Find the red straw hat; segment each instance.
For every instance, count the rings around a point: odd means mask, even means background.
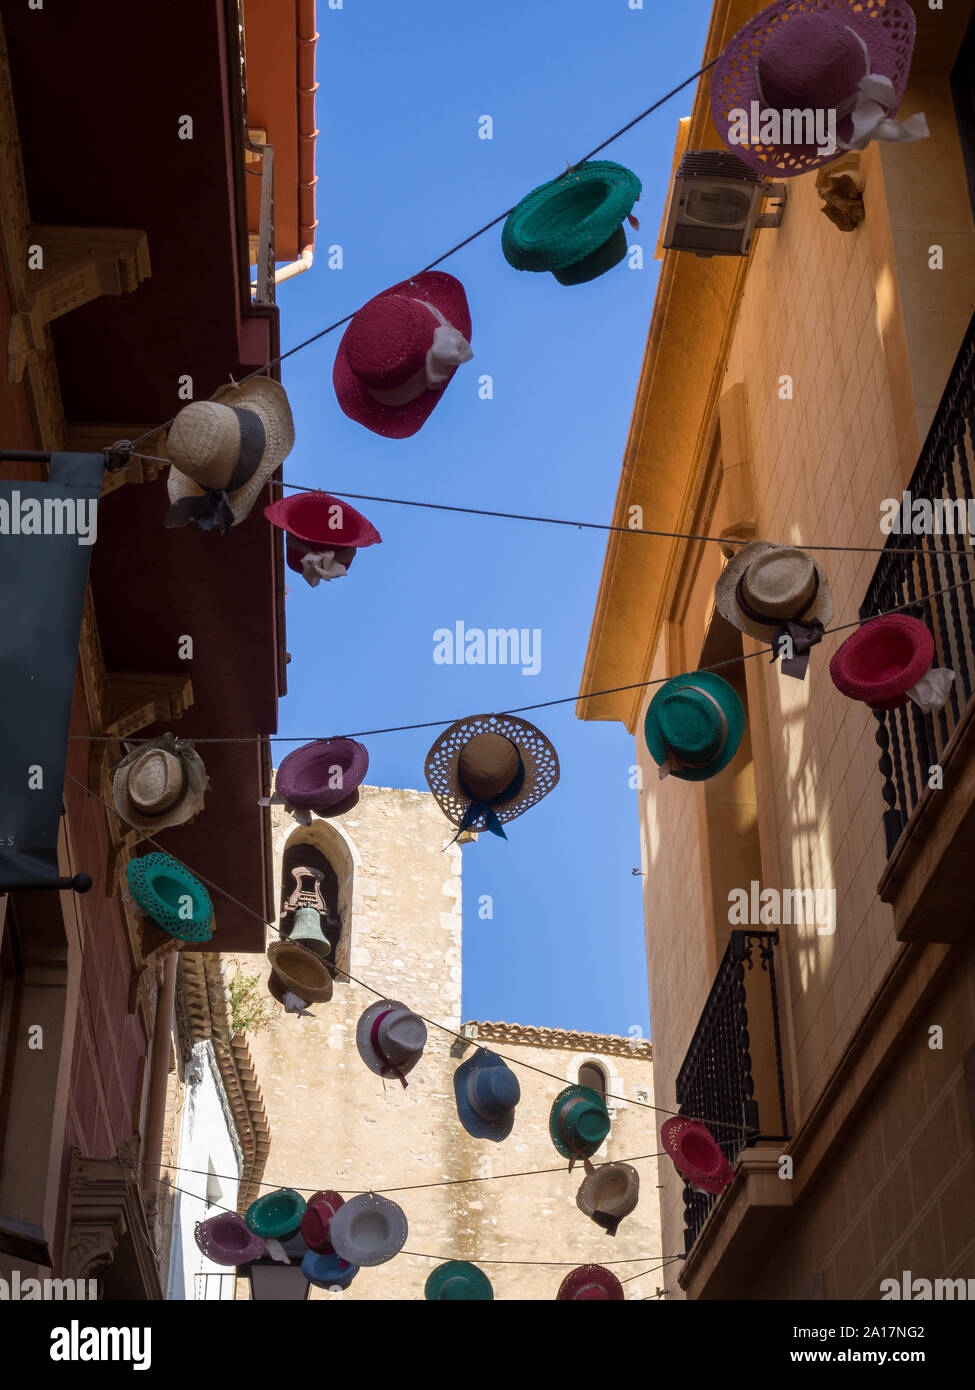
[[[695,1189],[718,1195],[729,1186],[734,1176],[733,1170],[710,1131],[700,1122],[676,1115],[664,1123],[661,1130],[661,1138],[678,1171]]]
[[[928,628],[919,620],[904,614],[890,614],[866,622],[841,645],[830,661],[830,674],[836,687],[849,698],[867,703],[871,708],[879,710],[896,708],[908,704],[908,691],[931,667],[934,657],[934,639]]]
[[[599,1265],[584,1265],[573,1270],[565,1277],[556,1296],[559,1301],[582,1300],[621,1301],[625,1296],[621,1283],[611,1271]]]
[[[332,1217],[344,1204],[344,1200],[339,1193],[329,1190],[324,1190],[315,1193],[309,1200],[300,1227],[300,1233],[309,1249],[320,1254],[333,1254],[334,1250],[329,1237],[329,1228]]]
[[[439,402],[458,365],[472,357],[469,343],[472,325],[466,295],[461,283],[449,274],[431,270],[394,286],[369,301],[354,316],[343,336],[335,358],[333,381],[339,405],[349,417],[386,438],[405,438],[416,433]]]
[[[372,524],[354,508],[323,491],[302,493],[282,499],[264,508],[264,516],[287,533],[286,557],[289,568],[303,574],[303,560],[305,555],[326,550],[351,552],[381,542],[382,538]],[[351,553],[345,561],[347,567],[355,556]]]

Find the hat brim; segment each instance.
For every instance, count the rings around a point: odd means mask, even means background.
[[[371,1042],[371,1031],[376,1018],[381,1014],[391,1009],[399,1009],[408,1010],[408,1006],[397,1000],[385,999],[376,1002],[365,1010],[358,1021],[356,1029],[356,1046],[360,1056],[369,1069],[377,1075],[389,1074],[390,1064],[377,1054]],[[397,1069],[405,1075],[414,1069],[421,1059],[423,1054],[422,1048],[416,1055],[397,1065]]]
[[[740,608],[737,597],[737,586],[742,574],[754,561],[769,552],[783,548],[764,541],[752,541],[743,546],[728,561],[715,586],[715,605],[719,613],[738,630],[770,646],[775,630],[775,623],[759,624],[745,616]],[[812,603],[803,615],[802,621],[820,621],[826,628],[833,617],[833,603],[827,575],[821,566],[813,560],[819,581],[817,592]]]
[[[351,797],[358,797],[358,790],[367,773],[369,764],[368,750],[356,740],[319,740],[305,745],[289,754],[282,761],[276,773],[275,791],[293,806],[312,811],[323,817],[341,814],[355,804]],[[352,744],[351,756],[343,772],[343,786],[339,788],[328,788],[328,769],[338,757],[337,744]],[[321,783],[310,790],[299,790],[298,781],[318,764],[324,762],[326,767]]]
[[[587,1216],[591,1218],[597,1209],[596,1188],[599,1177],[608,1168],[623,1169],[627,1184],[626,1192],[614,1205],[610,1215],[621,1220],[632,1213],[638,1204],[639,1196],[639,1177],[635,1169],[624,1163],[611,1163],[598,1167],[595,1172],[586,1176],[579,1189],[576,1200],[578,1208]]]
[[[673,677],[659,687],[648,707],[644,722],[644,736],[650,755],[660,767],[671,753],[660,728],[658,703],[664,696],[690,681],[713,697],[720,705],[728,726],[727,738],[720,754],[710,762],[700,767],[686,767],[670,773],[682,781],[705,781],[715,776],[727,767],[737,752],[744,734],[745,718],[744,709],[736,693],[724,679],[709,671],[694,671]]]
[[[680,1176],[694,1188],[718,1195],[728,1187],[734,1176],[734,1171],[714,1138],[702,1124],[682,1116],[676,1116],[664,1122],[661,1128],[661,1139]],[[689,1129],[693,1129],[702,1139],[713,1145],[720,1160],[716,1173],[707,1173],[688,1163],[680,1148],[680,1138]]]
[[[270,943],[266,952],[273,974],[281,983],[284,989],[309,1003],[327,1002],[333,996],[333,978],[327,967],[317,954],[296,942],[286,939]],[[290,972],[289,961],[308,965],[314,975],[320,978],[320,985],[310,985]],[[295,952],[301,952],[302,956],[296,956]]]
[[[723,49],[713,73],[710,92],[711,113],[722,142],[739,160],[771,179],[795,177],[842,157],[847,152],[840,147],[830,154],[819,154],[814,146],[753,147],[729,142],[730,112],[735,109],[750,111],[753,100],[762,106],[757,75],[760,50],[783,21],[805,14],[836,18],[855,32],[866,44],[872,72],[890,78],[895,92],[895,103],[887,110],[888,117],[897,111],[908,84],[916,25],[912,9],[900,0],[889,0],[882,10],[866,6],[859,0],[778,0],[750,19]],[[849,134],[850,120],[838,122],[837,135],[841,138]]]
[[[265,432],[265,449],[255,473],[239,488],[228,493],[228,501],[234,517],[234,527],[246,518],[267,482],[280,467],[294,445],[295,434],[292,413],[284,388],[270,377],[256,377],[239,385],[228,384],[218,389],[210,399],[235,408],[253,411],[261,418]],[[186,497],[202,496],[207,491],[171,464],[167,480],[168,495],[171,503]]]
[[[324,492],[299,494],[281,499],[264,507],[264,515],[271,523],[305,545],[337,549],[351,548],[358,549],[381,543],[382,539],[375,527],[363,515],[340,499]],[[326,509],[337,505],[343,510],[343,520],[352,524],[339,530],[330,530],[326,520],[317,533],[309,524],[309,503],[320,505]],[[351,539],[344,533],[351,528],[358,539]]]
[[[453,1084],[458,1115],[465,1131],[473,1137],[500,1142],[509,1136],[514,1126],[515,1110],[506,1111],[498,1120],[488,1119],[478,1113],[472,1106],[467,1093],[467,1081],[473,1071],[497,1067],[507,1069],[506,1063],[498,1056],[479,1048],[456,1069],[453,1075]]]
[[[577,1099],[594,1100],[605,1108],[605,1102],[593,1089],[580,1085],[572,1085],[563,1089],[556,1098],[551,1108],[549,1120],[549,1132],[553,1143],[558,1152],[565,1157],[572,1159],[593,1156],[605,1141],[605,1137],[596,1144],[582,1146],[577,1149],[570,1149],[559,1132],[557,1117],[559,1110],[567,1103]]]
[[[333,385],[340,408],[350,418],[374,432],[388,438],[407,438],[418,431],[441,400],[455,373],[451,374],[440,388],[427,390],[410,402],[395,407],[376,400],[350,366],[346,352],[348,327],[338,347],[333,368]],[[433,271],[420,274],[411,281],[401,282],[383,291],[379,298],[391,295],[401,295],[430,302],[470,342],[472,331],[471,317],[465,290],[456,278],[442,272]]]
[[[592,160],[538,187],[525,196],[507,217],[502,232],[502,251],[508,263],[518,270],[562,272],[591,260],[591,273],[581,269],[578,280],[557,275],[563,284],[594,278],[623,257],[615,254],[622,223],[643,191],[640,181],[632,171],[612,161]],[[569,230],[543,230],[539,236],[534,234],[533,220],[541,213],[543,228],[557,203],[591,185],[602,187],[602,200],[581,216]],[[616,257],[606,265],[600,260],[611,253]],[[606,250],[615,238],[616,246]]]
[[[248,1264],[263,1256],[266,1248],[264,1239],[252,1232],[241,1217],[239,1229],[246,1235],[246,1241],[243,1247],[233,1247],[221,1241],[218,1235],[212,1237],[203,1230],[207,1222],[198,1222],[195,1227],[194,1236],[197,1247],[205,1258],[216,1264],[227,1267],[235,1267]]]
[[[405,1215],[396,1203],[375,1194],[351,1198],[335,1215],[330,1224],[330,1237],[336,1253],[342,1259],[357,1266],[371,1267],[385,1263],[394,1258],[405,1245],[408,1233],[408,1224]],[[386,1215],[389,1231],[387,1239],[382,1246],[369,1250],[364,1250],[357,1246],[351,1236],[350,1229],[357,1216],[364,1206],[382,1209]]]
[[[524,781],[518,791],[506,801],[492,805],[491,809],[502,823],[514,820],[552,791],[559,781],[560,772],[557,754],[552,744],[535,726],[512,715],[491,715],[483,714],[462,719],[451,725],[436,740],[428,752],[425,767],[425,776],[431,791],[449,821],[459,827],[474,798],[461,789],[459,773],[459,758],[466,744],[479,733],[492,732],[507,738],[517,746],[525,769]],[[470,828],[476,831],[485,828],[486,816],[482,813]]]
[[[592,1284],[597,1284],[606,1290],[608,1300],[615,1301],[625,1300],[623,1288],[617,1277],[610,1271],[600,1266],[581,1266],[570,1272],[563,1281],[556,1296],[557,1300],[562,1301],[572,1300],[580,1289]]]
[[[114,772],[112,790],[115,807],[121,817],[131,825],[141,829],[157,831],[191,822],[203,808],[208,781],[203,761],[194,750],[177,754],[183,762],[186,775],[186,786],[177,801],[159,816],[148,816],[138,811],[131,800],[128,791],[128,773],[131,762],[150,745],[145,745],[122,760]]]
[[[838,689],[849,698],[864,702],[876,709],[899,708],[908,702],[907,692],[930,668],[934,659],[934,639],[929,629],[919,620],[903,614],[890,614],[869,621],[851,634],[834,653],[829,666],[831,678]],[[872,649],[877,649],[890,634],[901,635],[910,654],[895,675],[868,679],[853,673],[854,664],[862,671]]]
[[[129,890],[136,905],[159,929],[179,940],[190,942],[208,942],[213,936],[213,905],[206,888],[177,861],[166,855],[156,853],[130,860],[126,873]],[[199,905],[192,918],[177,927],[166,924],[173,914],[173,906],[155,889],[156,880],[163,877],[175,880],[185,887],[194,904]]]

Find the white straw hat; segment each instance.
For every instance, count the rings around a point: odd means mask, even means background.
[[[287,456],[294,444],[294,424],[285,388],[269,377],[256,377],[239,385],[224,385],[207,401],[192,402],[179,412],[168,431],[164,450],[171,463],[167,484],[171,505],[165,524],[174,528],[194,521],[202,530],[222,529],[225,533],[247,516],[267,482]]]
[[[375,1266],[391,1260],[405,1245],[408,1233],[408,1223],[403,1210],[388,1198],[371,1192],[357,1196],[345,1202],[334,1214],[329,1223],[329,1238],[336,1254],[343,1260],[357,1266]]]
[[[613,1162],[597,1166],[584,1180],[577,1195],[577,1207],[606,1230],[613,1237],[621,1220],[636,1208],[639,1195],[639,1175],[631,1165],[620,1162]]]

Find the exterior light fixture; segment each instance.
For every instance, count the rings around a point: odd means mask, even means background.
[[[311,1285],[301,1270],[302,1259],[309,1249],[298,1232],[280,1243],[288,1258],[288,1263],[277,1262],[268,1255],[245,1266],[250,1285],[251,1301],[303,1301],[308,1299]]]
[[[779,227],[786,196],[785,183],[771,183],[727,151],[704,150],[686,153],[680,161],[669,201],[662,238],[663,248],[689,251],[700,257],[719,255],[745,256],[749,252],[756,227]],[[766,214],[760,210],[765,199],[776,199],[774,210]]]

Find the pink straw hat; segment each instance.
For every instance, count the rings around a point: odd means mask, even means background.
[[[565,1277],[555,1298],[560,1301],[623,1301],[625,1297],[621,1283],[611,1271],[599,1265],[584,1265],[573,1270]]]
[[[924,623],[906,614],[889,614],[866,622],[839,647],[830,661],[830,675],[837,688],[849,698],[865,702],[873,709],[881,710],[898,708],[910,702],[908,692],[930,668],[934,659],[934,638]]]
[[[391,287],[368,302],[354,316],[343,336],[334,361],[333,382],[339,404],[346,415],[374,432],[389,438],[405,438],[417,432],[440,400],[458,365],[470,359],[471,318],[465,292],[459,280],[441,271],[429,271]]]
[[[683,1116],[675,1116],[664,1123],[661,1129],[661,1138],[678,1171],[694,1189],[718,1195],[733,1182],[734,1172],[717,1142],[704,1124]]]
[[[718,132],[728,149],[751,167],[772,178],[792,177],[816,168],[843,153],[844,148],[862,148],[871,138],[892,139],[920,138],[927,133],[922,116],[899,128],[890,120],[902,100],[908,82],[915,35],[915,17],[909,5],[902,0],[879,4],[871,0],[778,0],[748,21],[725,47],[718,60],[711,84],[711,110]],[[758,111],[808,110],[834,113],[837,149],[821,154],[819,143],[742,144],[731,140],[736,110],[751,114],[754,102]]]

